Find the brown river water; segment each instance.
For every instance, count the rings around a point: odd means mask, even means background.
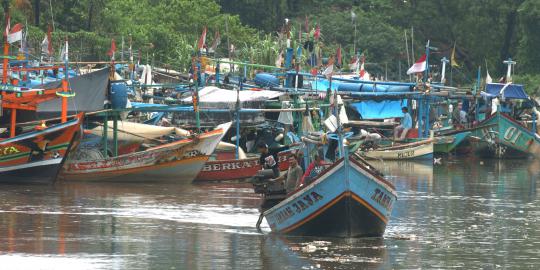
[[[441,165],[407,162],[378,162],[374,164],[395,184],[399,195],[384,237],[363,239],[305,238],[270,235],[268,226],[263,222],[263,234],[254,229],[258,214],[259,198],[247,184],[192,184],[185,185],[122,183],[58,183],[48,186],[2,185],[0,191],[0,269],[289,269],[540,269],[540,201],[538,197],[538,183],[540,179],[540,162],[528,160],[482,161],[472,158],[467,160],[447,159]]]

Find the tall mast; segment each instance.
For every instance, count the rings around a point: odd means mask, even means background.
[[[5,22],[5,29],[6,29],[4,33],[4,52],[3,65],[3,69],[2,84],[6,85],[7,83],[7,78],[9,61],[8,56],[9,58],[9,44],[7,40],[8,36],[7,29],[9,29],[10,20],[9,16],[9,2],[8,0],[4,0],[3,3]]]

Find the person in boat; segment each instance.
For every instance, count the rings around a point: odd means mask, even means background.
[[[324,160],[322,153],[317,153],[319,154],[315,154],[313,162],[309,165],[303,176],[299,186],[310,185],[313,181],[326,167],[328,165]]]
[[[292,146],[295,146],[299,144],[292,144],[289,146],[284,146],[282,147],[269,149],[268,145],[264,142],[260,142],[257,146],[257,148],[260,154],[259,163],[261,165],[262,169],[258,171],[255,177],[261,179],[278,178],[280,174],[279,165],[279,158],[278,156],[279,152],[287,150]]]
[[[302,180],[303,172],[302,168],[299,166],[298,159],[297,155],[293,154],[292,154],[288,156],[289,167],[286,174],[279,176],[276,180],[282,181],[285,180],[285,188],[287,193],[291,193],[292,192],[300,185],[300,181]]]
[[[404,140],[408,132],[412,127],[412,118],[408,111],[408,107],[403,107],[402,109],[403,117],[401,121],[401,124],[397,126],[394,130],[394,140]]]

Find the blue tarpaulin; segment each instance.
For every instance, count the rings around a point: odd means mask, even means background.
[[[492,96],[490,97],[498,96],[504,96],[504,98],[513,99],[528,99],[528,95],[525,93],[523,85],[515,84],[510,84],[507,86],[504,84],[492,83],[494,84],[487,84],[486,87],[487,96]],[[504,89],[503,95],[499,95],[503,89]]]
[[[338,91],[349,92],[407,92],[411,91],[411,87],[407,86],[391,85],[377,85],[376,83],[372,84],[360,83],[340,83],[338,87]]]
[[[350,104],[360,115],[362,119],[380,119],[402,117],[403,115],[401,108],[407,106],[407,100],[406,99],[402,100],[392,101],[388,100],[379,102],[375,101],[363,101]]]

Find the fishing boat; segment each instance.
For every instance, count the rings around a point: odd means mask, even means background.
[[[497,112],[486,119],[473,129],[472,134],[474,151],[481,157],[488,158],[524,158],[531,156],[540,157],[540,138],[537,134],[506,114],[501,112]]]
[[[77,138],[80,133],[80,127],[82,120],[82,115],[80,115],[64,123],[56,124],[46,128],[25,133],[6,139],[0,140],[0,182],[21,183],[51,183],[55,181],[60,170],[67,156],[76,143]]]
[[[350,157],[340,159],[322,173],[309,185],[297,191],[275,206],[263,213],[272,231],[284,234],[304,236],[353,237],[379,237],[383,235],[393,206],[397,198],[397,194],[393,185],[384,179],[365,164],[358,161],[354,158]]]
[[[188,183],[194,180],[224,135],[230,127],[231,123],[227,123],[219,126],[213,131],[205,133],[170,143],[149,148],[145,150],[113,157],[102,157],[96,160],[95,156],[90,160],[69,160],[65,165],[60,176],[62,180],[69,181],[125,181],[129,182],[142,181],[167,181]]]
[[[196,181],[219,181],[242,180],[253,177],[261,167],[259,164],[259,159],[258,155],[245,156],[244,158],[236,159],[233,152],[229,151],[218,151],[207,161],[195,180]],[[279,167],[280,171],[286,171],[289,165],[286,157],[292,152],[290,150],[279,153]]]
[[[275,180],[263,185],[255,181],[254,184],[256,192],[266,194],[261,207],[262,211],[257,227],[259,226],[262,217],[266,218],[271,229],[274,233],[302,236],[333,237],[379,237],[383,235],[394,204],[397,199],[397,194],[393,184],[385,180],[382,175],[362,159],[355,156],[350,156],[344,145],[344,139],[353,133],[344,134],[342,126],[338,116],[340,109],[335,106],[333,116],[337,119],[335,133],[329,134],[328,138],[337,141],[340,158],[313,178],[312,182],[286,195],[280,202]],[[337,93],[333,93],[336,101]]]
[[[429,139],[421,141],[379,148],[366,150],[358,150],[357,153],[363,157],[368,159],[389,160],[433,160],[434,144],[434,139]]]
[[[9,55],[4,55],[3,60],[2,85],[0,89],[0,127],[4,132],[0,135],[6,138],[0,138],[0,182],[21,183],[50,183],[54,182],[71,149],[75,147],[81,134],[82,113],[78,114],[70,120],[68,116],[68,98],[75,96],[69,87],[66,79],[61,80],[60,86],[47,89],[22,87],[8,83]],[[28,116],[34,119],[39,105],[52,100],[59,100],[60,118],[27,123],[21,123],[19,116]],[[4,54],[9,54],[9,44],[4,40]],[[17,70],[27,72],[29,68],[21,67]],[[58,68],[57,66],[47,68]]]
[[[434,137],[434,145],[433,147],[434,153],[441,154],[448,154],[456,152],[461,152],[457,149],[468,140],[469,135],[471,135],[471,131],[466,130],[464,131],[457,131]]]
[[[67,106],[61,106],[61,119],[45,120],[31,123],[25,127],[18,120],[18,115],[25,113],[30,115],[34,115],[40,103],[56,99],[62,99],[62,104],[66,104],[69,93],[66,85],[59,89],[25,89],[14,86],[5,85],[2,91],[2,101],[0,105],[4,116],[0,123],[5,124],[9,123],[9,127],[5,129],[7,138],[0,140],[0,182],[24,183],[28,182],[37,183],[51,183],[55,181],[61,167],[70,151],[76,144],[81,134],[81,125],[84,114],[79,114],[72,119],[68,121]],[[46,124],[53,121],[57,123],[48,126]]]
[[[540,157],[540,138],[536,132],[535,128],[530,129],[510,116],[507,112],[507,104],[496,105],[496,111],[489,116],[472,129],[473,146],[475,151],[479,156],[489,158],[524,158],[530,156]],[[504,101],[513,99],[529,101],[528,95],[526,94],[522,85],[507,83],[509,84],[486,84],[486,91],[482,94],[489,99],[499,98]]]

